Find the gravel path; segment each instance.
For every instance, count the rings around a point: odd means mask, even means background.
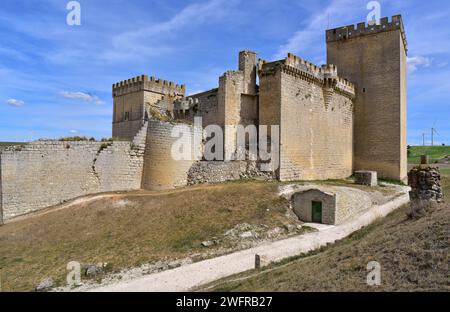
[[[261,255],[261,266],[303,253],[314,250],[345,237],[378,219],[385,216],[394,210],[409,202],[408,188],[404,187],[404,194],[380,206],[375,206],[355,217],[345,224],[327,227],[318,232],[310,233],[266,244],[227,255],[191,264],[158,273],[140,277],[132,280],[118,282],[114,284],[103,286],[89,290],[96,292],[134,292],[167,291],[188,291],[194,288],[231,275],[254,269],[255,265],[255,255]]]

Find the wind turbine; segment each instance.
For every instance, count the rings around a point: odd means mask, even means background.
[[[422,134],[423,144],[423,146],[426,146],[426,142],[425,139],[426,134],[424,131]]]
[[[437,120],[437,118],[434,123],[432,128],[431,129],[431,146],[434,146],[434,134],[438,135],[438,133],[435,127]]]

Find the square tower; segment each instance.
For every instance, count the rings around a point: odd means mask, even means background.
[[[185,85],[179,85],[167,80],[157,79],[153,76],[149,78],[146,74],[114,84],[112,88],[113,98],[113,137],[117,139],[132,141],[135,136],[143,126],[145,120],[149,118],[155,110],[164,112],[171,109],[170,105],[176,100],[184,97],[186,89]]]
[[[327,63],[337,65],[339,75],[355,84],[356,94],[354,118],[354,170],[369,170],[378,171],[379,177],[405,181],[407,177],[407,148],[406,125],[406,109],[407,43],[401,16],[392,16],[391,22],[387,17],[381,19],[379,25],[367,25],[360,22],[357,27],[353,25],[326,30],[327,52]]]

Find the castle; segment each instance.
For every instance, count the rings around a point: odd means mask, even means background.
[[[380,25],[367,26],[363,23],[326,31],[328,65],[317,66],[289,53],[285,59],[270,62],[258,59],[255,52],[243,51],[239,53],[239,67],[237,71],[228,71],[220,77],[218,88],[185,97],[185,86],[152,77],[142,76],[117,83],[113,87],[114,104],[113,137],[131,140],[148,118],[159,112],[175,119],[193,121],[194,116],[202,116],[203,128],[213,123],[222,127],[226,125],[280,125],[280,167],[276,175],[281,180],[312,180],[335,179],[348,177],[356,170],[375,170],[380,177],[398,180],[406,180],[406,61],[407,45],[401,16],[394,16],[390,22],[387,17],[380,20]],[[235,133],[225,133],[224,151],[235,148]]]
[[[212,183],[251,177],[275,178],[282,181],[339,179],[348,177],[358,170],[376,170],[379,177],[405,181],[407,176],[406,109],[406,67],[407,43],[401,15],[390,18],[382,18],[377,25],[358,24],[326,30],[327,65],[318,66],[292,54],[281,60],[269,61],[259,59],[253,51],[240,51],[238,70],[227,71],[219,80],[217,88],[186,97],[186,86],[144,75],[113,84],[113,136],[117,141],[108,143],[94,142],[34,142],[22,147],[3,151],[0,155],[0,221],[43,208],[78,196],[98,192],[137,189],[161,189],[208,182]],[[225,154],[236,153],[237,132],[228,126],[279,126],[277,154],[279,165],[270,172],[260,171],[261,160],[208,160],[202,159],[174,160],[171,156],[171,147],[176,140],[171,134],[173,126],[184,124],[190,135],[185,140],[200,136],[205,145],[202,129],[210,125],[216,125],[224,129],[223,148]],[[195,117],[202,117],[200,130],[192,125]]]

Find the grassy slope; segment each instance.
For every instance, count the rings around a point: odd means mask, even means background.
[[[51,277],[59,282],[63,281],[67,272],[65,267],[69,261],[78,261],[84,264],[104,262],[111,263],[114,270],[135,266],[151,261],[167,258],[182,258],[196,252],[205,251],[200,242],[222,234],[236,225],[245,222],[256,225],[263,224],[273,227],[296,222],[286,216],[287,202],[277,196],[277,183],[245,182],[247,183],[232,183],[181,190],[154,195],[126,195],[131,205],[124,207],[120,205],[121,199],[105,199],[13,222],[0,227],[0,265],[3,290],[32,290],[44,277]]]
[[[364,229],[355,233],[351,236],[329,247],[281,264],[273,266],[262,271],[255,271],[228,278],[212,285],[212,289],[226,291],[386,291],[409,291],[450,290],[449,275],[450,233],[450,204],[442,204],[439,209],[430,215],[417,220],[408,220],[405,214],[407,207],[397,210],[384,219],[380,220]],[[381,270],[382,286],[370,287],[366,285],[367,263],[374,260],[381,264]],[[443,178],[444,193],[450,193],[450,176],[448,175]]]
[[[408,163],[415,164],[419,164],[420,162],[420,156],[426,154],[430,156],[430,162],[432,163],[443,158],[444,157],[448,155],[450,155],[450,146],[412,146],[411,148],[411,152],[408,158]]]

